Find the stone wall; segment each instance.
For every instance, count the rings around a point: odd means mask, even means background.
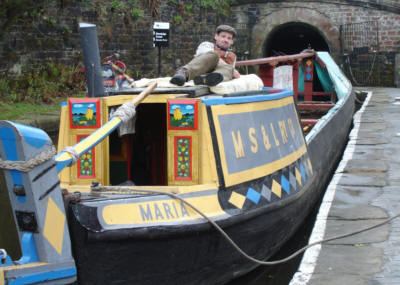
[[[372,78],[380,77],[373,83],[384,86],[394,86],[394,55],[400,51],[400,4],[396,1],[380,1],[379,5],[374,1],[355,1],[351,0],[335,1],[242,1],[238,0],[240,5],[233,7],[234,22],[240,33],[240,38],[245,40],[237,44],[238,54],[243,54],[244,50],[249,50],[251,58],[265,56],[265,48],[270,40],[269,36],[278,28],[289,23],[306,24],[316,28],[328,45],[332,55],[343,65],[345,60],[341,39],[341,25],[373,21],[378,22],[377,45],[372,50],[380,55],[375,57],[375,61],[370,60],[369,68],[374,67]],[[357,41],[363,31],[356,31],[353,40],[353,45],[350,50],[358,46]]]
[[[98,0],[88,1],[78,0],[62,1],[64,6],[60,6],[60,1],[48,0],[45,6],[32,17],[27,10],[25,14],[0,34],[0,60],[3,64],[0,68],[0,73],[9,72],[19,73],[25,68],[33,67],[48,62],[57,62],[76,65],[82,62],[79,30],[78,26],[79,22],[89,22],[97,25],[100,53],[102,58],[116,52],[120,53],[122,61],[126,63],[130,74],[135,78],[143,76],[149,77],[155,75],[158,67],[158,49],[153,47],[152,38],[152,29],[154,21],[163,21],[171,23],[170,39],[170,47],[161,49],[163,74],[170,74],[179,65],[186,61],[192,56],[197,44],[202,40],[211,40],[210,36],[218,24],[227,18],[210,8],[202,8],[192,5],[192,1],[171,0],[154,2],[159,5],[154,16],[148,0],[120,0],[110,1]],[[112,3],[121,3],[125,8],[113,9]],[[132,8],[140,14],[137,18],[132,17]],[[6,19],[0,19],[0,23],[5,27]]]
[[[376,66],[381,71],[375,75],[381,78],[377,85],[394,86],[394,59],[400,48],[400,2],[391,0],[320,0],[316,1],[238,0],[231,7],[231,13],[226,15],[217,12],[217,8],[205,5],[210,1],[202,0],[193,1],[185,0],[125,0],[105,1],[63,0],[57,1],[47,0],[38,14],[30,15],[28,10],[23,18],[6,27],[4,19],[0,21],[3,27],[0,37],[0,60],[3,64],[0,68],[0,73],[11,71],[17,73],[26,68],[49,62],[59,62],[71,65],[78,65],[82,62],[78,24],[82,21],[94,23],[98,26],[100,54],[104,57],[116,51],[121,54],[121,60],[127,64],[129,72],[134,78],[156,76],[158,68],[158,49],[152,47],[152,26],[154,21],[170,22],[170,47],[161,49],[162,61],[162,75],[171,75],[177,67],[188,61],[192,56],[198,43],[204,40],[212,40],[213,31],[218,24],[227,23],[237,28],[239,35],[238,40],[235,44],[235,51],[240,59],[263,57],[268,42],[273,40],[272,33],[287,23],[306,24],[316,30],[326,42],[330,51],[339,62],[344,62],[340,30],[342,25],[370,21],[378,21],[378,42]],[[117,8],[114,3],[120,3],[125,9]]]

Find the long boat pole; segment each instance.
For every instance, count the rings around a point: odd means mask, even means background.
[[[66,167],[70,165],[73,160],[73,155],[70,153],[72,152],[76,153],[78,157],[80,156],[95,146],[102,141],[114,130],[121,124],[122,120],[119,115],[110,120],[100,128],[82,141],[71,147],[73,149],[67,150],[69,151],[64,150],[57,154],[54,159],[55,159],[58,173]],[[146,98],[156,87],[157,83],[155,82],[142,91],[131,103],[136,107],[140,104],[140,102]]]

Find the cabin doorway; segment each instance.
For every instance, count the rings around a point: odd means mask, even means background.
[[[110,185],[137,185],[166,185],[166,105],[162,103],[145,104],[143,103],[138,106],[136,113],[135,133],[119,137],[117,131],[113,132],[110,137]]]
[[[324,51],[331,52],[328,44],[318,29],[309,24],[296,22],[292,22],[290,23],[282,24],[270,32],[267,39],[264,51],[264,56],[266,57],[295,54],[299,53],[310,46],[313,49],[317,51]]]

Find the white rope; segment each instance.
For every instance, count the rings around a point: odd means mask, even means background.
[[[0,255],[2,263],[5,263],[7,257],[7,253],[5,249],[0,249]]]
[[[91,191],[103,192],[112,191],[119,192],[123,194],[131,194],[129,193],[148,195],[167,195],[173,198],[181,201],[193,209],[211,224],[241,255],[251,261],[260,265],[275,265],[284,263],[289,261],[299,255],[305,251],[309,248],[316,245],[358,234],[381,226],[395,219],[400,217],[400,213],[383,221],[379,223],[359,230],[325,239],[319,240],[315,242],[311,243],[296,251],[287,257],[279,260],[271,261],[265,261],[257,259],[249,255],[240,248],[228,235],[218,224],[197,208],[192,204],[186,200],[176,194],[167,192],[151,190],[135,189],[130,190],[129,187],[107,186],[98,185],[98,186],[91,187]]]
[[[66,152],[70,154],[72,159],[72,160],[69,165],[70,166],[74,164],[78,161],[79,157],[79,155],[76,151],[72,146],[68,146],[64,148],[63,147],[62,152]]]
[[[56,153],[54,146],[53,146],[48,150],[40,153],[34,157],[26,161],[16,161],[4,160],[0,159],[0,168],[2,169],[13,170],[17,170],[23,172],[27,172],[29,171],[36,166],[41,164],[53,158]]]
[[[135,106],[133,102],[127,102],[120,106],[111,116],[111,118],[118,117],[116,116],[120,117],[121,121],[124,123],[128,122],[130,120],[134,117],[136,113]]]

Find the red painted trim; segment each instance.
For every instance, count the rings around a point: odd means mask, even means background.
[[[168,100],[167,105],[167,109],[168,129],[170,130],[197,130],[198,128],[198,100]],[[170,106],[173,104],[193,104],[194,108],[194,126],[192,127],[172,127],[170,124]]]
[[[91,176],[81,176],[80,173],[80,159],[78,159],[77,164],[77,178],[96,178],[95,173],[95,149],[94,147],[90,150],[92,150],[92,161],[93,175]],[[81,140],[82,139],[87,137],[90,135],[77,135],[77,142],[78,144]]]
[[[293,66],[293,91],[296,103],[298,100],[298,87],[299,69],[300,63],[298,60]]]
[[[188,180],[186,181],[192,180],[192,138],[189,136],[175,136],[174,139],[174,176],[175,180]],[[177,150],[177,140],[179,139],[188,139],[189,141],[189,177],[178,177],[177,174],[177,165],[178,161]]]
[[[305,59],[305,65],[304,88],[304,101],[312,101],[313,84],[313,80],[314,66],[313,62],[311,59],[307,59],[306,61]],[[310,79],[307,79],[307,75],[310,75]],[[310,65],[307,64],[310,63]],[[309,69],[310,71],[307,70]]]
[[[301,119],[301,124],[304,125],[314,125],[320,120],[316,119]]]
[[[126,151],[127,157],[127,179],[130,180],[131,180],[131,139],[130,135],[127,139]]]
[[[100,102],[100,99],[96,98],[96,99],[89,98],[91,99],[68,99],[69,113],[70,128],[73,129],[84,129],[95,128],[99,128],[101,124]],[[72,104],[76,104],[77,103],[94,103],[96,106],[96,125],[92,126],[77,126],[73,125],[72,116]]]
[[[161,168],[160,166],[161,174],[161,184],[164,185],[166,184],[165,175],[165,145],[163,142],[161,145],[161,151],[160,149],[161,155]],[[163,134],[163,141],[165,140],[165,136]]]
[[[264,86],[271,87],[273,86],[273,73],[274,67],[266,64],[262,64],[259,68],[258,76],[262,79]]]
[[[306,52],[308,53],[303,53],[291,55],[281,56],[272,57],[257,59],[241,61],[236,62],[236,66],[254,65],[267,64],[271,64],[275,65],[281,62],[285,62],[302,59],[304,58],[313,57],[315,54],[315,52]]]
[[[298,103],[297,105],[299,109],[329,109],[333,107],[334,105],[335,104],[318,103]]]
[[[282,89],[269,89],[268,91],[272,93],[275,93],[282,92]]]

